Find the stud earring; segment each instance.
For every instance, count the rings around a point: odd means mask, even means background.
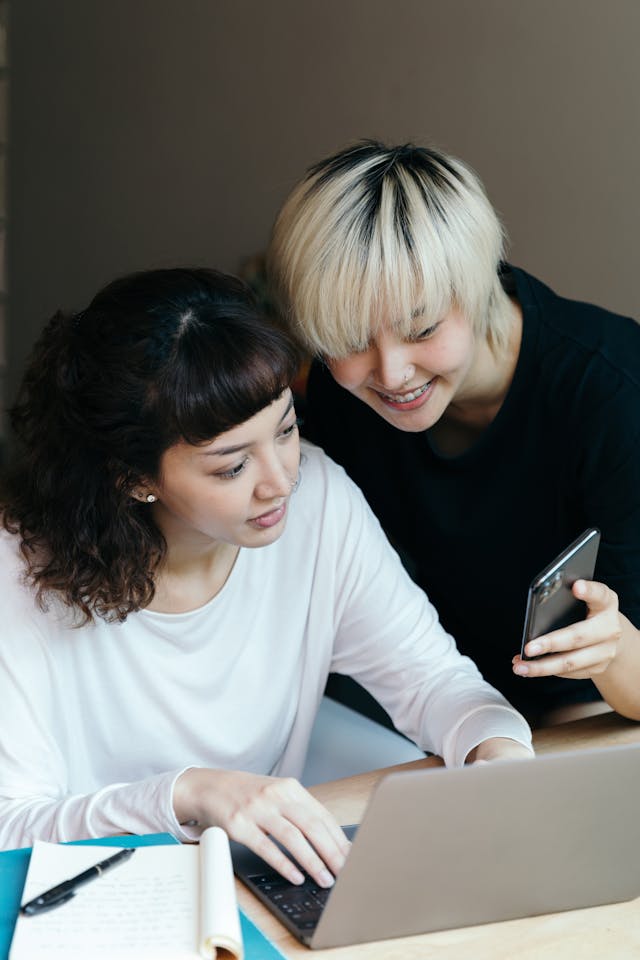
[[[146,502],[148,503],[152,503],[156,501],[156,496],[152,494],[148,494],[146,497]]]

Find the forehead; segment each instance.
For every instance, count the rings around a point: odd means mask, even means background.
[[[209,440],[195,444],[182,439],[178,441],[167,450],[163,456],[164,464],[178,464],[207,462],[245,448],[261,440],[264,435],[270,435],[293,407],[293,400],[291,391],[288,387],[277,399],[249,419]]]
[[[381,303],[380,307],[374,312],[371,318],[371,323],[372,327],[383,326],[389,329],[397,329],[421,319],[426,315],[426,305],[418,299],[409,301],[416,304],[406,307],[396,302],[387,299]]]
[[[401,339],[416,335],[441,318],[443,314],[436,316],[429,313],[424,303],[416,302],[414,306],[404,308],[396,303],[387,300],[377,309],[372,312],[364,332],[369,343],[381,337],[390,336],[397,337]]]

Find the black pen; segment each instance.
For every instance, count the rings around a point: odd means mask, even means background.
[[[125,861],[135,852],[135,848],[127,848],[121,850],[113,856],[89,868],[83,872],[55,886],[24,905],[20,909],[20,913],[25,916],[32,916],[61,905],[67,902],[74,896],[76,888],[102,876],[104,872]]]

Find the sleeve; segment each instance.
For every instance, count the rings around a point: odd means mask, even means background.
[[[422,590],[410,579],[359,490],[340,470],[339,482],[343,502],[335,508],[336,521],[342,533],[338,557],[335,639],[331,670],[353,676],[387,709],[397,727],[422,748],[442,756],[447,765],[462,765],[471,749],[490,737],[510,738],[531,749],[531,732],[525,720],[497,690],[484,681],[473,662],[459,653],[452,637],[441,626],[436,611]]]
[[[134,783],[110,783],[95,791],[80,795],[70,792],[68,763],[57,736],[65,709],[65,691],[51,661],[52,644],[38,622],[41,618],[24,611],[26,605],[9,601],[4,613],[6,624],[0,649],[0,849],[32,845],[35,839],[58,841],[126,833],[169,832],[184,840],[193,839],[188,827],[183,829],[174,817],[172,801],[174,783],[183,770],[168,771]]]

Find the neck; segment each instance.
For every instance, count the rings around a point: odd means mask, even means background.
[[[522,313],[519,304],[505,295],[501,307],[506,313],[508,335],[506,344],[500,348],[491,346],[486,338],[478,341],[476,353],[468,374],[460,389],[449,405],[443,419],[475,429],[482,430],[490,424],[498,413],[512,382],[519,355],[522,336]]]
[[[166,556],[156,574],[154,598],[148,608],[157,612],[172,613],[188,612],[203,605],[219,593],[228,579],[239,552],[239,546],[221,541],[215,541],[194,535],[174,536],[160,525],[167,544]]]

